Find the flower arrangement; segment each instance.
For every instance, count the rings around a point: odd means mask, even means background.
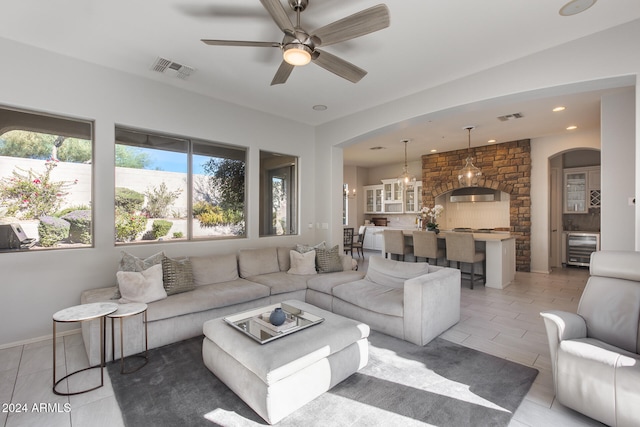
[[[436,222],[437,218],[441,215],[445,208],[441,205],[436,205],[431,208],[425,206],[421,210],[421,214],[425,220],[427,216],[431,219],[425,224],[428,229],[437,229],[438,225]]]

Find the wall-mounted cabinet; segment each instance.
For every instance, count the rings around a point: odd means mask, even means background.
[[[364,213],[383,213],[383,185],[371,185],[369,186],[364,186],[363,190],[365,194],[365,202]]]
[[[404,198],[404,213],[417,213],[420,211],[422,202],[422,181],[417,181],[410,184],[405,187],[403,196]]]
[[[385,213],[402,213],[403,209],[403,195],[402,186],[398,183],[397,179],[388,179],[382,180],[383,186],[383,195],[384,199],[383,202],[384,206],[383,208]]]
[[[589,213],[589,208],[600,207],[601,198],[600,183],[600,166],[593,167],[564,169],[564,204],[563,213]]]

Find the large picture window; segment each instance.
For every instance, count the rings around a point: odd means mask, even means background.
[[[156,134],[121,128],[116,128],[116,183],[115,206],[116,212],[115,239],[117,244],[150,241],[165,241],[210,238],[236,238],[245,236],[245,177],[246,149],[217,143]]]
[[[90,122],[0,107],[0,252],[27,250],[72,248],[92,246],[93,225],[92,202],[92,164],[93,130]]]
[[[275,153],[260,151],[260,236],[283,235],[294,235],[298,233],[297,204],[297,157]]]

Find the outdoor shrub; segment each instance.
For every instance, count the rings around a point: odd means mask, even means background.
[[[193,211],[193,216],[197,218],[200,215],[204,213],[212,213],[214,209],[214,206],[210,203],[203,201],[197,201],[199,202],[194,203],[192,211]]]
[[[173,238],[180,239],[178,238],[183,238],[184,236],[185,235],[181,232],[179,230],[178,232],[174,232],[173,234]]]
[[[70,223],[69,240],[73,243],[91,244],[91,210],[76,210],[62,217],[62,218]]]
[[[182,192],[182,188],[175,191],[169,191],[165,183],[163,181],[159,187],[155,187],[151,190],[147,189],[144,194],[147,198],[147,203],[145,210],[150,218],[164,218],[168,216],[168,207],[179,197]]]
[[[86,205],[76,205],[78,206],[73,206],[62,209],[56,212],[53,216],[60,218],[69,213],[78,210],[91,210],[90,206]]]
[[[78,181],[51,181],[50,173],[58,164],[53,161],[46,161],[45,166],[45,171],[39,175],[32,170],[26,170],[16,167],[10,177],[5,177],[0,180],[0,205],[6,207],[6,216],[14,216],[26,219],[36,219],[42,216],[50,215],[59,209],[64,197],[68,194],[65,190]]]
[[[115,227],[115,233],[116,241],[121,242],[128,242],[136,239],[137,236],[145,230],[147,222],[147,217],[140,214],[134,214],[122,211],[123,210],[116,210]]]
[[[144,196],[143,194],[125,187],[116,187],[115,198],[115,203],[116,209],[120,209],[125,212],[129,213],[133,213],[141,210],[144,203]]]
[[[173,224],[173,222],[164,220],[154,220],[152,226],[152,231],[155,239],[162,237],[167,235]]]
[[[70,230],[70,223],[67,221],[56,217],[48,216],[42,216],[38,225],[39,242],[42,247],[51,247],[55,245],[59,242],[68,238]]]
[[[201,227],[212,227],[224,224],[223,219],[223,212],[219,207],[215,206],[209,211],[204,212],[196,216],[200,223]]]

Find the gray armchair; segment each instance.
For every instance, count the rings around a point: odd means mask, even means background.
[[[591,254],[590,276],[580,301],[577,314],[560,311],[542,311],[548,338],[556,397],[560,403],[599,421],[612,426],[639,426],[640,419],[640,252],[612,251],[602,251]]]

